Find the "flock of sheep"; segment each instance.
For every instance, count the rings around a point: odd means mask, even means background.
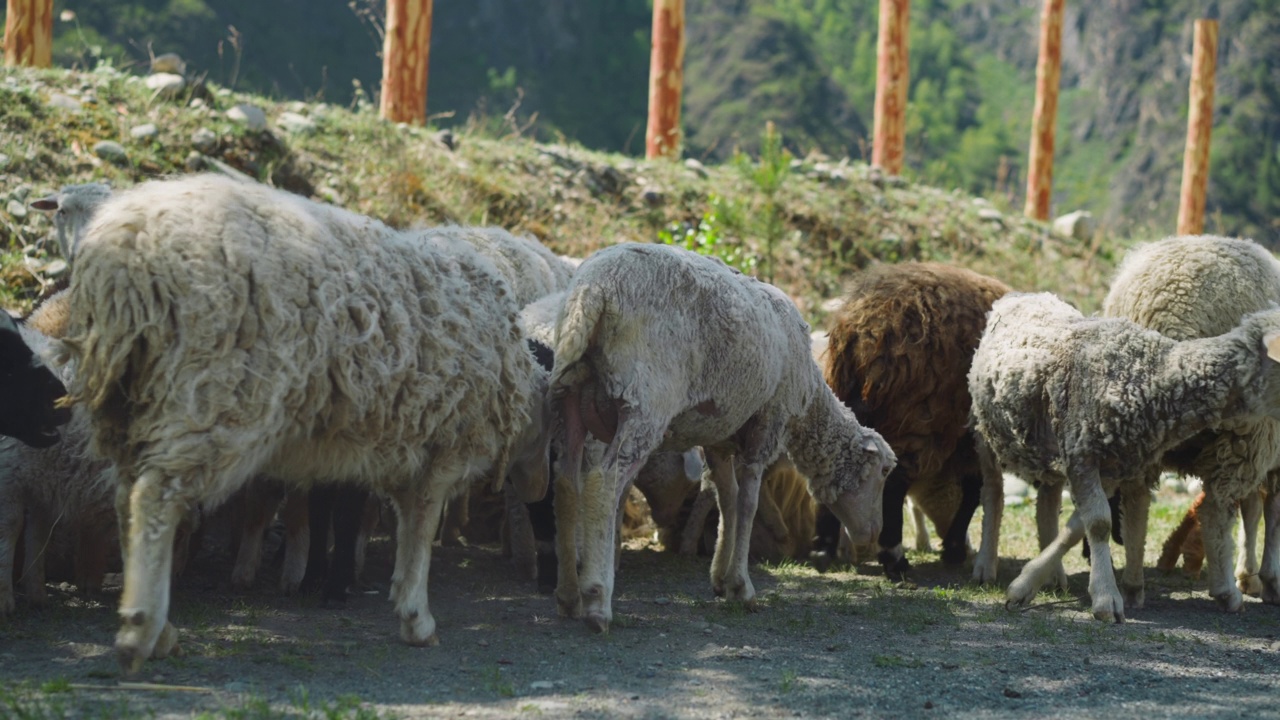
[[[1010,604],[1028,603],[1045,583],[1065,584],[1062,554],[1086,537],[1092,550],[1089,590],[1096,618],[1118,621],[1143,602],[1142,565],[1150,491],[1164,468],[1200,476],[1206,492],[1199,510],[1212,594],[1229,612],[1241,608],[1241,589],[1280,605],[1280,375],[1280,262],[1251,241],[1205,236],[1172,238],[1140,247],[1124,261],[1099,317],[1086,317],[1049,293],[1025,294],[965,269],[927,262],[874,266],[855,274],[821,348],[786,294],[709,258],[668,246],[624,243],[575,262],[499,229],[450,226],[407,230],[260,185],[209,174],[146,183],[115,194],[99,185],[72,186],[33,205],[53,213],[59,247],[74,270],[68,287],[17,324],[0,312],[0,434],[0,489],[0,613],[13,612],[16,550],[28,602],[44,598],[44,552],[56,521],[75,529],[76,585],[98,589],[107,559],[102,535],[118,527],[124,580],[116,648],[126,673],[174,650],[179,633],[168,621],[171,575],[184,559],[191,514],[240,498],[245,529],[233,581],[247,586],[258,568],[262,530],[279,509],[289,533],[281,587],[289,592],[324,569],[330,522],[336,546],[325,597],[342,597],[361,553],[355,548],[367,489],[389,500],[395,511],[395,562],[390,594],[405,643],[437,643],[427,584],[433,541],[466,523],[467,494],[503,496],[501,516],[516,563],[554,592],[559,611],[602,633],[609,629],[623,511],[632,486],[643,489],[659,526],[688,522],[667,543],[693,552],[712,506],[720,513],[709,577],[715,594],[753,605],[748,560],[768,538],[785,553],[830,555],[871,545],[891,577],[909,570],[902,544],[904,500],[911,498],[919,529],[927,516],[943,539],[943,561],[960,564],[971,556],[966,529],[979,504],[985,512],[973,580],[996,582],[1004,470],[1037,484],[1041,553],[1007,589]],[[1265,515],[1263,561],[1254,561],[1252,533],[1234,579],[1229,527],[1238,504],[1249,528]],[[1126,559],[1118,588],[1109,546],[1114,495],[1120,498]],[[333,482],[356,488],[356,501],[315,503]],[[1076,508],[1060,531],[1058,513],[1065,484]]]

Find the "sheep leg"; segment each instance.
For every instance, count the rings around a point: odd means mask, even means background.
[[[974,582],[981,584],[995,584],[998,575],[999,537],[1004,505],[1003,477],[993,453],[980,436],[975,438],[983,480],[981,494],[983,513],[981,546],[975,561],[972,578]]]
[[[943,539],[942,561],[947,564],[961,564],[967,559],[969,550],[968,531],[973,515],[981,501],[981,495],[984,482],[981,474],[964,474],[960,479],[962,496],[961,501]],[[925,543],[928,544],[927,527],[925,533]]]
[[[470,494],[470,487],[451,500],[448,505],[441,538],[442,546],[460,546],[464,544],[463,530],[469,522]]]
[[[287,493],[281,513],[285,528],[285,554],[280,581],[280,591],[287,596],[297,592],[304,577],[309,554],[310,542],[309,509],[309,493],[295,488]]]
[[[24,594],[28,603],[37,607],[46,605],[48,598],[45,582],[45,564],[47,552],[52,538],[53,522],[46,511],[39,507],[29,507],[27,512],[24,545],[23,573],[21,579]]]
[[[1122,572],[1121,583],[1125,606],[1129,608],[1143,608],[1145,600],[1144,579],[1144,560],[1149,508],[1151,500],[1149,485],[1144,483],[1125,483],[1120,489],[1119,494],[1122,510],[1120,518],[1125,551],[1125,566]]]
[[[369,492],[362,486],[345,483],[335,488],[333,515],[334,555],[322,592],[324,602],[345,602],[348,588],[355,583],[357,539]]]
[[[125,562],[124,583],[119,612],[123,623],[114,645],[124,675],[135,675],[148,657],[162,658],[177,650],[177,630],[168,620],[174,536],[187,504],[173,493],[182,487],[180,480],[169,484],[155,469],[143,472],[128,492],[129,502],[126,516],[133,520],[121,524],[128,527],[128,551]]]
[[[612,618],[611,601],[614,587],[617,540],[617,509],[649,456],[662,441],[662,429],[655,423],[635,417],[625,409],[620,413],[618,431],[606,451],[600,471],[589,473],[584,483],[582,500],[584,540],[583,545],[583,574],[581,590],[585,623],[593,632],[606,633]]]
[[[764,467],[763,463],[746,463],[738,463],[734,474],[738,487],[737,507],[729,506],[720,508],[722,516],[736,511],[738,516],[738,526],[733,549],[732,561],[723,582],[725,599],[741,601],[750,611],[755,609],[755,591],[748,572],[748,561],[752,527],[759,503],[759,493]]]
[[[21,535],[23,531],[23,518],[25,510],[20,494],[13,483],[2,483],[0,487],[0,617],[12,613],[16,607],[13,579],[14,575],[14,565]]]
[[[1240,501],[1241,525],[1238,537],[1238,545],[1239,553],[1236,559],[1236,569],[1235,574],[1238,587],[1242,593],[1255,596],[1260,595],[1262,591],[1262,583],[1259,577],[1259,568],[1257,554],[1257,528],[1262,515],[1262,500],[1258,492],[1251,492]]]
[[[441,523],[450,490],[462,481],[462,467],[451,473],[442,473],[439,468],[434,468],[425,491],[419,487],[411,487],[393,495],[401,528],[396,554],[396,564],[401,574],[398,582],[394,584],[391,599],[401,623],[401,636],[405,643],[414,646],[429,646],[438,644],[435,620],[429,611],[428,578],[432,544]]]
[[[376,528],[380,519],[380,501],[378,493],[368,491],[361,514],[361,520],[356,540],[355,551],[354,582],[359,583],[363,574],[367,553],[368,540]]]
[[[902,541],[902,533],[904,524],[903,507],[912,480],[900,463],[895,467],[886,480],[883,493],[882,517],[883,523],[879,538],[880,549],[877,556],[887,577],[896,581],[902,581],[906,572],[912,568],[906,556]]]
[[[75,583],[81,593],[91,594],[100,592],[108,564],[109,544],[102,541],[109,532],[108,524],[99,519],[80,527],[76,539],[76,553],[73,570]]]
[[[926,516],[920,506],[915,502],[908,499],[911,511],[915,541],[915,549],[919,552],[927,552],[932,550],[927,520]]]
[[[507,480],[503,487],[503,492],[508,532],[510,536],[511,554],[518,573],[523,579],[536,580],[538,573],[537,545],[528,509],[511,482]]]
[[[578,571],[578,545],[577,541],[582,494],[581,473],[587,430],[581,415],[580,392],[575,386],[567,391],[560,405],[565,436],[565,454],[561,461],[562,472],[557,475],[555,495],[556,549],[558,559],[556,597],[558,613],[563,617],[582,618],[583,610]]]
[[[704,448],[719,513],[719,526],[716,544],[711,565],[711,580],[713,592],[717,596],[725,596],[725,582],[732,559],[732,551],[735,546],[738,530],[738,513],[726,511],[738,505],[738,488],[735,478],[732,454]]]
[[[277,482],[257,478],[239,493],[239,514],[242,524],[238,551],[231,577],[232,588],[246,590],[252,587],[261,561],[263,538],[282,497],[282,489]]]
[[[1273,482],[1264,502],[1264,546],[1259,576],[1262,586],[1262,601],[1268,604],[1280,605],[1280,490]]]
[[[1037,490],[1036,520],[1038,540],[1042,553],[1059,535],[1059,519],[1061,508],[1062,485],[1042,482]],[[1053,579],[1061,590],[1068,590],[1067,577],[1060,557],[1053,561],[1057,564],[1052,568]]]
[[[332,485],[315,485],[308,490],[308,505],[309,547],[305,573],[299,587],[303,592],[309,592],[321,586],[329,570],[329,560],[328,555],[335,494],[336,488]]]
[[[679,553],[683,555],[697,555],[701,539],[706,526],[707,518],[716,502],[714,488],[708,487],[700,490],[693,503],[690,514],[682,531]]]
[[[780,560],[791,555],[789,548],[794,545],[793,539],[781,510],[770,493],[764,492],[759,494],[756,520],[763,524],[774,544],[777,556],[775,560]]]
[[[1206,483],[1205,499],[1198,512],[1202,529],[1202,536],[1208,568],[1208,582],[1210,594],[1226,612],[1238,612],[1243,604],[1243,596],[1232,580],[1232,562],[1233,544],[1231,540],[1232,521],[1234,513],[1233,503],[1228,499],[1220,497],[1213,485]]]

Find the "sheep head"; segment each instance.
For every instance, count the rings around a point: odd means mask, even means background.
[[[53,213],[56,239],[62,256],[69,264],[72,260],[76,249],[79,245],[96,209],[111,197],[111,188],[103,183],[89,183],[85,184],[65,186],[56,193],[31,202],[32,209]]]

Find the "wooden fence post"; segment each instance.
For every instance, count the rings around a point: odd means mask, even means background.
[[[683,64],[685,45],[685,0],[654,0],[652,30],[652,47],[649,92],[649,104],[646,137],[646,158],[678,156],[681,146],[680,113],[683,84]]]
[[[872,163],[892,175],[901,174],[903,168],[905,137],[905,114],[908,98],[909,76],[909,0],[880,0],[877,54],[877,78],[873,116],[873,138]]]
[[[1194,22],[1194,40],[1188,125],[1177,226],[1178,235],[1199,234],[1203,232],[1208,177],[1218,34],[1217,20],[1201,19]]]
[[[1040,29],[1040,45],[1036,76],[1036,91],[1027,177],[1027,193],[1024,214],[1031,218],[1044,221],[1050,216],[1056,113],[1060,80],[1062,27],[1064,0],[1044,0]]]
[[[7,11],[4,38],[4,61],[6,66],[50,67],[52,62],[52,0],[7,0]]]
[[[422,124],[426,123],[426,98],[433,5],[433,0],[387,0],[383,60],[383,72],[380,111],[383,118],[390,121]]]

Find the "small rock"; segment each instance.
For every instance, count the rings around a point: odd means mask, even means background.
[[[181,75],[163,72],[150,75],[146,78],[145,83],[146,87],[154,91],[158,96],[168,98],[174,96],[185,87],[186,81]]]
[[[1090,212],[1081,210],[1063,215],[1055,219],[1051,225],[1054,231],[1065,237],[1084,242],[1092,240],[1096,231],[1097,224]]]
[[[93,148],[93,152],[97,157],[117,165],[123,165],[128,163],[128,154],[124,147],[118,143],[104,140],[95,144]]]
[[[684,162],[685,167],[695,173],[699,177],[704,179],[708,177],[708,173],[705,167],[701,162],[694,158],[687,158]]]
[[[659,190],[652,188],[646,188],[642,193],[641,197],[644,202],[651,207],[657,207],[663,204],[665,200],[664,194]]]
[[[1003,691],[1003,695],[1009,698],[1018,699],[1023,697],[1022,693],[1007,687]]]
[[[189,153],[184,162],[184,165],[189,172],[196,172],[202,170],[205,165],[205,160],[202,154],[194,150]]]
[[[62,259],[56,259],[45,265],[42,271],[45,276],[49,278],[58,278],[66,274],[69,269],[68,263]]]
[[[142,140],[154,138],[158,135],[158,129],[156,125],[151,122],[131,128],[130,133],[131,137],[135,139]]]
[[[934,704],[930,701],[926,701],[923,707],[926,709],[932,709],[934,708]]]
[[[988,207],[991,205],[990,201],[985,198],[980,197],[976,197],[971,200],[971,202],[973,205],[981,207]]]
[[[191,100],[188,106],[193,109],[197,109],[204,108],[206,105],[204,98],[196,97]]]
[[[453,151],[456,147],[457,142],[454,135],[451,131],[446,129],[436,133],[433,137],[436,141],[448,149]]]
[[[13,190],[10,196],[14,199],[25,202],[32,192],[32,187],[27,184],[22,184]]]
[[[166,53],[152,58],[150,68],[152,73],[169,73],[181,75],[185,75],[185,63],[179,55],[175,53]]]
[[[75,98],[65,94],[59,93],[51,93],[48,106],[74,113],[79,113],[82,109],[82,103]]]
[[[990,207],[983,207],[978,210],[978,216],[981,220],[998,223],[1003,222],[1003,215],[1000,211]]]
[[[316,130],[316,123],[310,118],[295,112],[283,112],[277,119],[277,125],[290,134],[308,134]]]
[[[666,597],[658,597],[653,600],[654,604],[661,606],[669,605],[671,602],[670,598]]]
[[[217,143],[217,137],[214,132],[206,128],[200,128],[193,133],[191,137],[191,144],[198,150],[206,153],[212,151],[215,147]]]
[[[530,690],[553,690],[555,686],[555,683],[551,681],[534,681],[530,683]]]
[[[1030,494],[1030,485],[1016,476],[1005,474],[1003,477],[1003,489],[1005,497],[1024,498]]]
[[[9,215],[15,219],[21,220],[27,217],[28,211],[24,203],[16,199],[9,201],[6,208]]]
[[[630,700],[635,701],[640,699],[640,695],[638,694],[634,694],[630,696]]]
[[[256,106],[246,103],[239,103],[226,112],[226,117],[234,122],[242,124],[248,129],[256,132],[265,130],[267,126],[267,119],[264,111]]]

